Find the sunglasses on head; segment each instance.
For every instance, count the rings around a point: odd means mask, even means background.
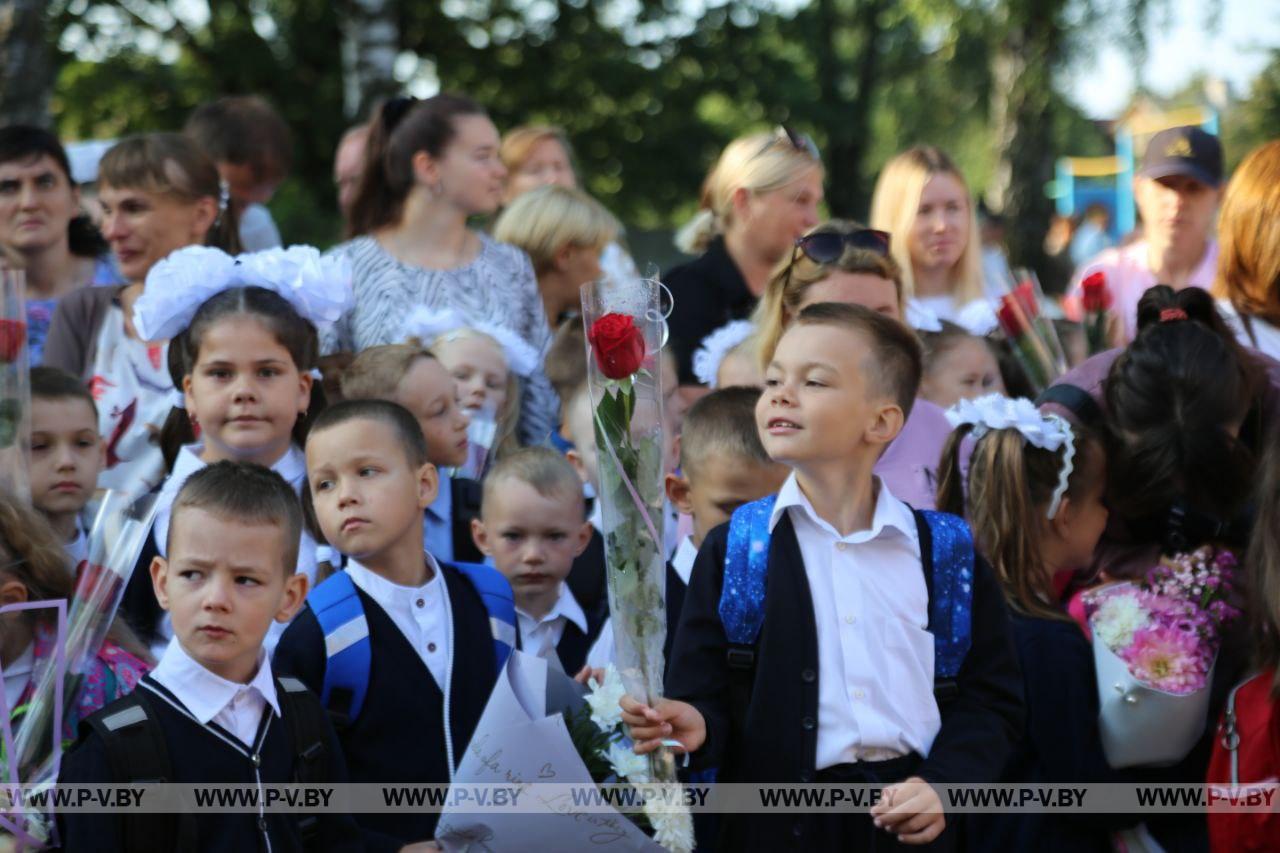
[[[852,232],[816,232],[798,238],[795,242],[791,258],[787,267],[782,286],[784,294],[788,285],[796,261],[800,252],[817,264],[831,264],[839,260],[846,248],[869,251],[882,257],[887,257],[890,249],[890,232],[873,229],[860,229]]]
[[[819,150],[813,139],[809,135],[797,133],[785,125],[779,125],[771,136],[753,157],[759,157],[771,148],[780,143],[788,144],[796,151],[807,154],[817,161],[821,159]]]

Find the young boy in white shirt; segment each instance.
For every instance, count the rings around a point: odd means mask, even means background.
[[[1021,683],[1002,594],[986,562],[974,556],[967,527],[954,515],[918,513],[894,497],[872,471],[880,454],[899,432],[915,397],[921,373],[920,345],[904,325],[859,306],[819,304],[804,309],[784,334],[766,373],[766,386],[755,411],[764,446],[772,458],[794,469],[777,496],[745,505],[705,539],[694,567],[666,685],[668,697],[652,708],[624,696],[624,717],[641,753],[653,751],[665,737],[679,740],[700,766],[719,768],[718,782],[892,783],[870,812],[741,815],[722,821],[721,847],[728,850],[867,849],[881,839],[951,849],[942,802],[931,783],[996,781],[1022,723]]]

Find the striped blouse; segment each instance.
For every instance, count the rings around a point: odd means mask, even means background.
[[[402,326],[409,312],[417,305],[453,310],[473,321],[485,321],[510,328],[541,353],[546,353],[551,336],[531,262],[521,250],[478,233],[482,246],[474,261],[450,270],[432,270],[400,262],[369,235],[358,237],[331,250],[345,252],[352,263],[355,307],[327,332],[321,341],[323,353],[354,352],[376,345],[402,342]],[[541,369],[523,383],[519,432],[523,444],[544,444],[559,422],[559,400]]]

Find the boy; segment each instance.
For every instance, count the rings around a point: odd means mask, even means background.
[[[687,413],[679,443],[680,472],[666,474],[665,488],[669,500],[680,512],[692,518],[693,532],[682,539],[668,564],[666,592],[668,634],[664,651],[668,665],[685,595],[699,547],[711,530],[727,521],[738,506],[777,492],[789,473],[785,466],[772,460],[765,451],[755,424],[755,405],[761,394],[758,388],[732,387],[713,391],[698,400]],[[591,667],[603,667],[613,657],[611,624],[607,624],[589,658]]]
[[[86,531],[81,513],[96,491],[98,476],[105,466],[105,444],[99,435],[96,405],[88,389],[76,378],[56,368],[40,366],[30,372],[31,409],[30,482],[33,506],[44,515],[64,543],[73,566],[78,567],[88,556]]]
[[[438,468],[456,467],[466,463],[469,419],[457,402],[454,378],[428,350],[406,344],[373,346],[359,353],[342,375],[341,386],[343,399],[373,399],[394,402],[409,410],[417,419],[426,442],[428,461]],[[437,559],[446,562],[480,562],[484,556],[477,550],[471,535],[471,522],[479,513],[481,494],[479,483],[465,478],[454,478],[438,472],[439,482],[438,496],[425,511],[424,546]]]
[[[316,698],[294,679],[274,677],[262,643],[271,622],[288,622],[307,596],[307,576],[295,572],[302,515],[293,489],[279,474],[252,464],[225,461],[208,466],[187,479],[173,506],[165,557],[156,557],[149,568],[156,596],[172,618],[174,636],[157,665],[133,693],[107,706],[80,725],[80,742],[63,760],[60,782],[84,784],[123,784],[161,779],[178,783],[276,784],[346,782],[345,766],[335,737]],[[349,815],[239,814],[93,814],[73,812],[59,815],[66,850],[221,850],[362,849],[359,831]]]
[[[915,396],[921,373],[920,347],[906,326],[860,306],[821,304],[806,308],[784,335],[766,372],[766,387],[757,406],[757,424],[769,456],[793,469],[777,496],[739,508],[729,524],[711,532],[699,552],[677,635],[665,700],[650,709],[626,696],[622,704],[639,752],[649,752],[665,737],[677,738],[704,766],[719,766],[719,781],[807,783],[895,782],[869,814],[743,815],[722,824],[724,849],[866,849],[877,838],[921,845],[936,840],[946,825],[939,797],[929,783],[996,781],[1022,722],[1020,679],[1001,592],[984,560],[974,558],[966,527],[952,516],[914,514],[871,473],[881,451],[898,433]],[[971,621],[951,617],[966,609]],[[953,832],[938,843],[949,847]]]
[[[473,535],[478,547],[512,585],[522,650],[557,662],[568,675],[578,674],[586,662],[587,653],[599,633],[604,614],[586,614],[565,581],[576,558],[586,549],[594,530],[587,521],[580,483],[572,466],[562,455],[548,448],[523,448],[500,459],[484,480],[481,518],[472,521]]]
[[[404,407],[382,400],[346,400],[325,410],[312,424],[306,447],[308,480],[314,515],[328,543],[348,557],[347,567],[315,587],[302,611],[285,632],[274,654],[278,670],[292,673],[319,695],[337,724],[338,734],[353,783],[447,783],[462,757],[497,678],[499,663],[495,621],[502,619],[508,650],[516,638],[508,584],[495,570],[484,566],[460,567],[439,561],[423,549],[423,510],[434,501],[438,483],[419,424]],[[357,816],[372,850],[396,850],[402,844],[432,839],[438,813],[407,811]],[[503,617],[496,616],[485,597],[505,594],[509,612]]]

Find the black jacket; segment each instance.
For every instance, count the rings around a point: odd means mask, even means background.
[[[689,262],[669,270],[662,279],[673,297],[673,311],[668,320],[671,349],[676,358],[680,384],[698,384],[692,369],[692,356],[706,336],[732,320],[743,319],[750,314],[757,300],[750,291],[743,276],[725,247],[723,237],[717,237],[709,245],[704,254]]]

